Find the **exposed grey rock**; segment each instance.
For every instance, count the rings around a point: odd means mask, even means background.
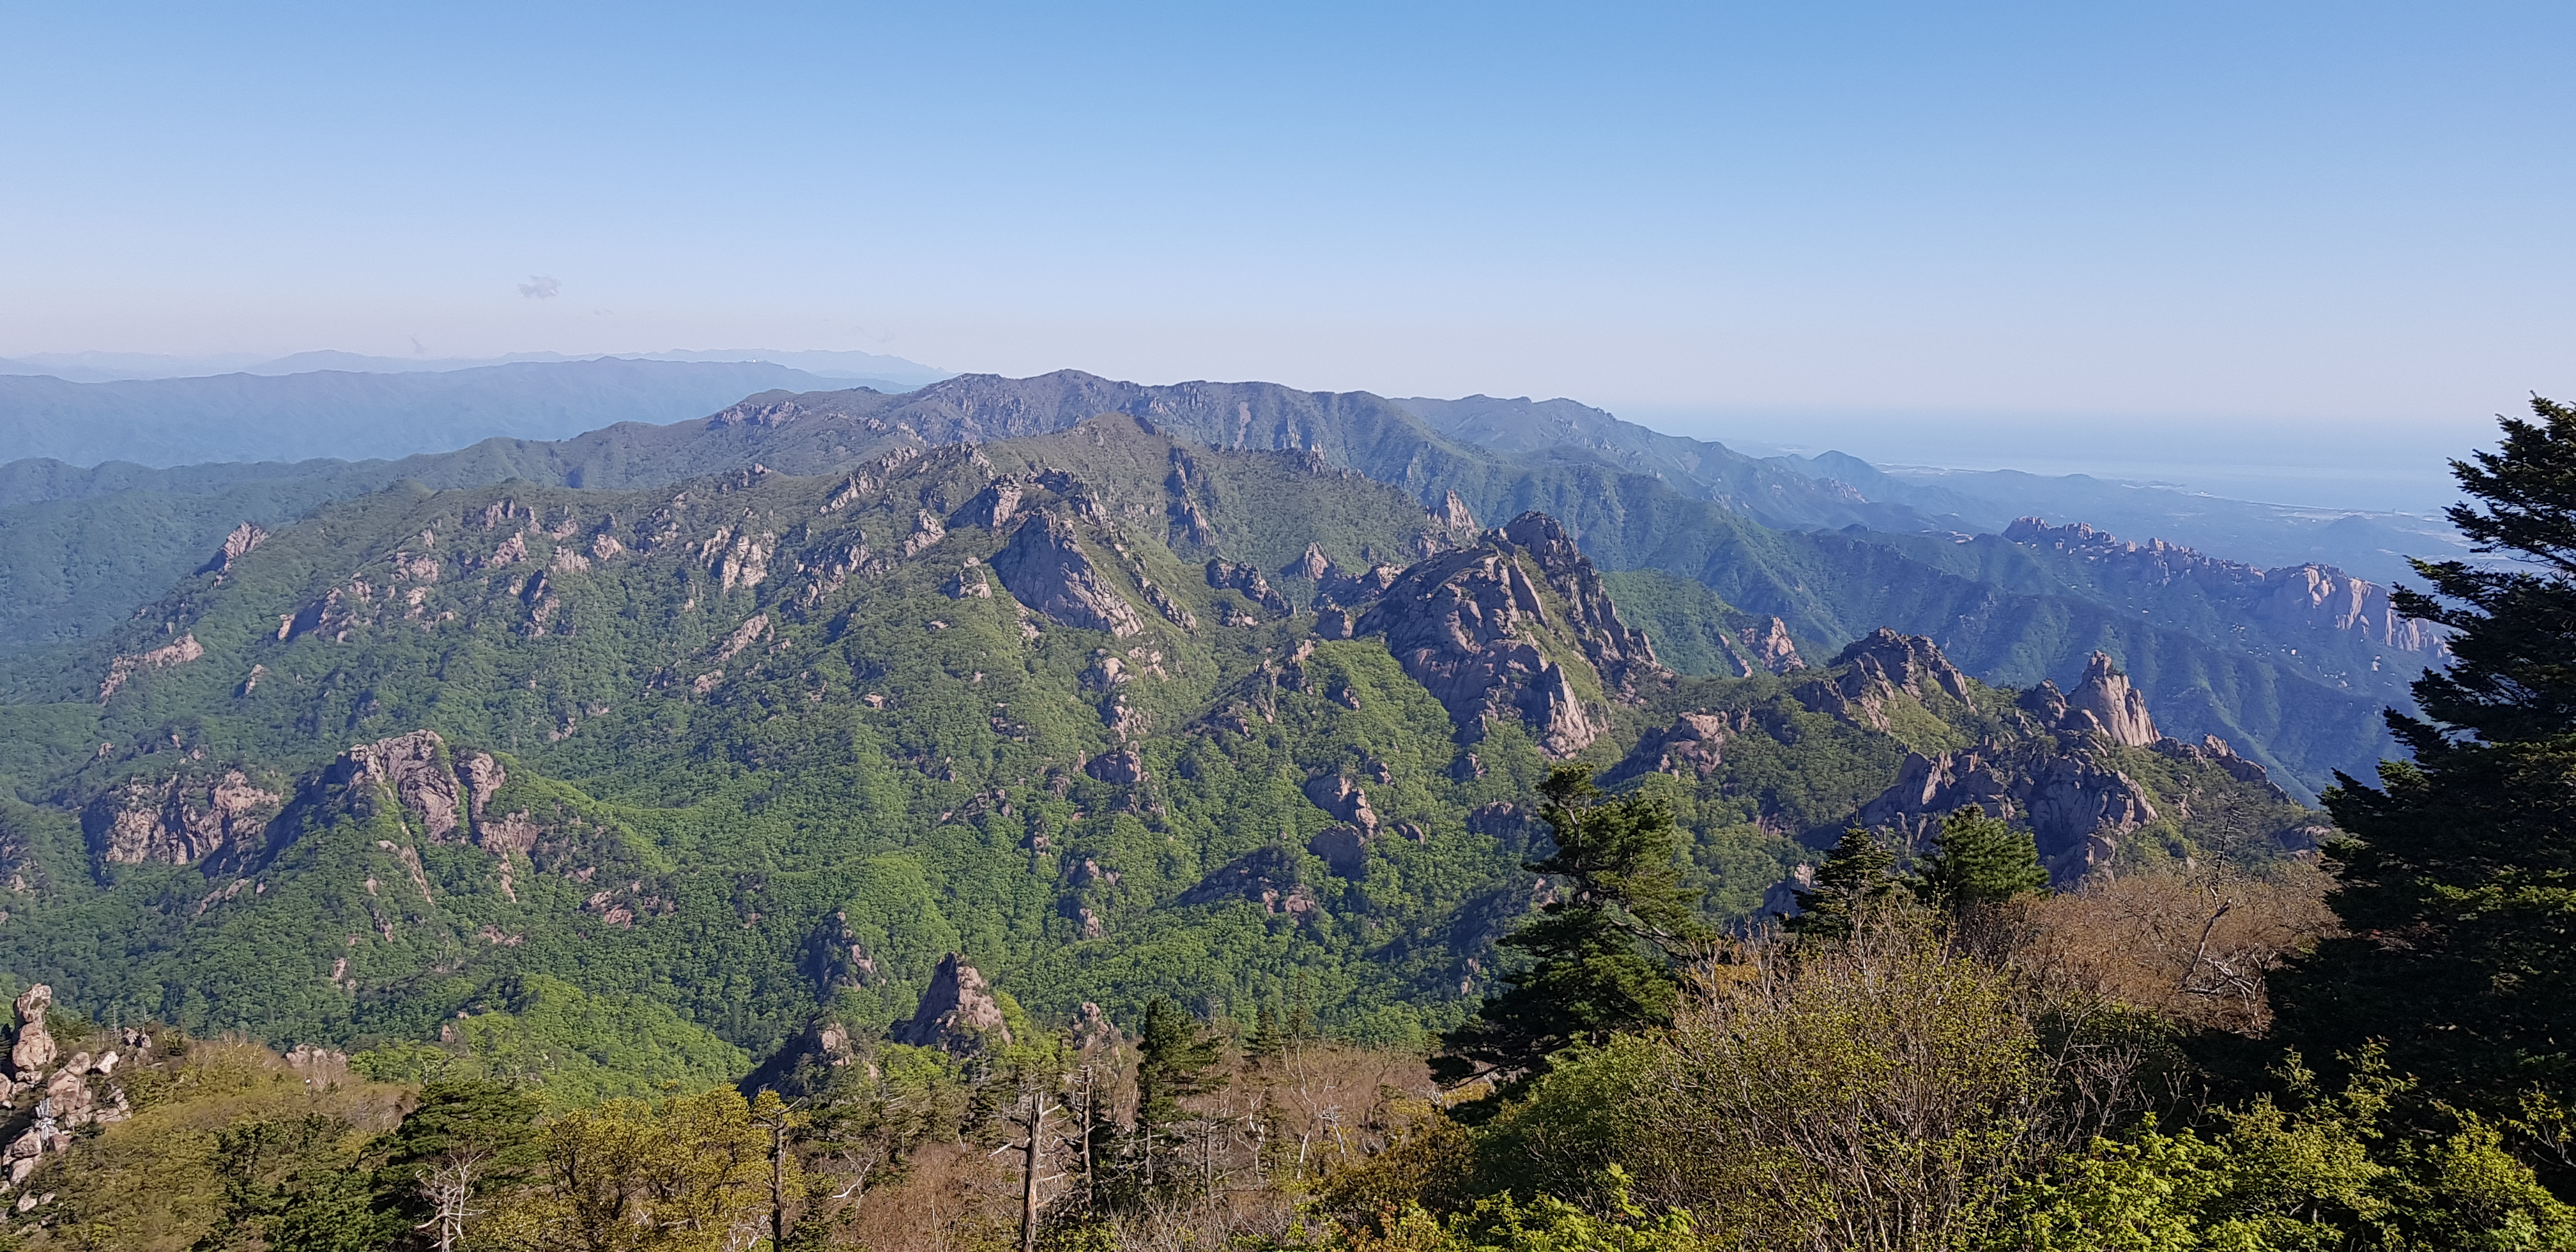
[[[1282,576],[1320,582],[1334,571],[1334,566],[1316,543],[1310,542],[1303,554],[1281,570]]]
[[[1369,833],[1348,824],[1336,824],[1315,835],[1308,843],[1308,851],[1325,862],[1331,871],[1342,878],[1356,880],[1363,876],[1366,868]]]
[[[1936,690],[1973,707],[1964,678],[1928,638],[1901,635],[1883,627],[1846,648],[1833,662],[1835,670],[1800,686],[1791,694],[1810,710],[1830,715],[1851,725],[1884,731],[1891,727],[1886,705],[1901,697],[1919,700]]]
[[[1132,748],[1105,753],[1093,758],[1084,769],[1087,774],[1101,781],[1118,784],[1131,784],[1145,781],[1146,773],[1140,753]]]
[[[387,798],[432,841],[442,841],[460,830],[460,814],[470,812],[465,786],[447,755],[443,738],[434,731],[422,730],[351,748],[324,771],[323,782],[348,788],[361,807]]]
[[[270,534],[245,520],[229,533],[220,551],[196,572],[200,574],[215,573],[219,579],[229,572],[234,563],[261,544]]]
[[[1177,898],[1176,903],[1190,907],[1244,900],[1260,904],[1266,913],[1290,915],[1301,919],[1316,915],[1321,905],[1302,882],[1292,850],[1272,843],[1238,857],[1217,869]]]
[[[1356,783],[1337,773],[1308,778],[1301,787],[1308,800],[1339,821],[1354,825],[1373,837],[1380,822],[1364,792]]]
[[[1743,663],[1743,671],[1739,676],[1750,677],[1754,672],[1785,673],[1806,669],[1806,665],[1798,652],[1782,618],[1773,615],[1765,624],[1758,623],[1739,632],[1737,638],[1749,660]]]
[[[1434,555],[1404,571],[1356,624],[1359,634],[1381,633],[1404,670],[1442,702],[1463,736],[1473,742],[1495,716],[1518,716],[1551,755],[1570,756],[1592,743],[1607,727],[1606,717],[1584,707],[1568,674],[1538,646],[1548,632],[1578,644],[1609,692],[1623,696],[1670,678],[1643,635],[1621,623],[1593,567],[1553,519],[1532,512],[1485,536],[1478,546]],[[1541,592],[1522,565],[1534,564],[1566,610],[1566,621],[1555,621]]]
[[[103,704],[135,676],[140,673],[177,667],[205,656],[205,648],[188,632],[173,643],[139,653],[122,655],[113,658],[100,686],[99,700]]]
[[[32,986],[18,996],[13,1003],[18,1023],[10,1058],[13,1068],[22,1076],[40,1073],[54,1062],[57,1055],[56,1046],[45,1021],[53,998],[51,986],[39,983]]]
[[[2126,747],[2143,747],[2155,743],[2160,737],[2142,696],[2119,671],[2107,654],[2097,651],[2091,656],[2083,681],[2072,692],[2061,692],[2047,680],[2023,695],[2019,706],[2037,715],[2044,726],[2058,732],[2095,736],[2108,743]]]
[[[1683,713],[1670,726],[1648,731],[1626,757],[1604,779],[1612,784],[1649,773],[1661,772],[1694,779],[1707,777],[1722,765],[1722,747],[1731,734],[1742,728],[1725,713]]]
[[[1236,590],[1269,611],[1284,615],[1291,611],[1290,603],[1271,586],[1259,568],[1251,564],[1212,560],[1206,565],[1206,580],[1212,588]]]
[[[82,812],[82,824],[94,857],[107,864],[191,864],[229,849],[246,853],[262,847],[268,825],[283,808],[285,796],[255,785],[242,771],[230,770],[218,775],[177,775],[154,782],[134,778],[92,801]]]
[[[2205,736],[2200,745],[2186,744],[2171,738],[2160,738],[2151,745],[2158,753],[2179,759],[2213,764],[2238,781],[2262,785],[2273,800],[2286,801],[2290,798],[2285,790],[2270,781],[2267,770],[2260,764],[2238,755],[2227,741],[2213,734]]]
[[[2447,652],[2448,632],[2438,625],[2397,614],[2386,587],[2346,574],[2333,566],[2313,564],[2265,569],[2213,557],[2159,540],[2131,543],[2082,523],[2051,527],[2037,517],[2024,517],[2006,529],[2002,537],[2016,543],[2118,563],[2132,578],[2157,584],[2188,583],[2206,599],[2272,625],[2298,631],[2355,635],[2373,646],[2431,657]]]
[[[1007,591],[1023,605],[1060,624],[1074,628],[1104,631],[1118,638],[1140,633],[1144,627],[1135,608],[1113,589],[1079,545],[1073,523],[1052,513],[1040,513],[1022,523],[1011,541],[991,562]]]
[[[1476,525],[1475,519],[1463,500],[1455,490],[1451,489],[1446,492],[1443,502],[1431,510],[1434,522],[1442,527],[1453,530],[1473,530]]]
[[[951,526],[976,526],[998,531],[1018,516],[1023,498],[1031,485],[1018,475],[997,478],[952,515]]]
[[[996,1047],[1007,1046],[1012,1041],[998,1004],[981,975],[953,951],[942,959],[912,1018],[894,1030],[893,1041],[911,1046],[936,1047],[955,1055],[980,1055]]]
[[[2044,755],[2008,752],[1989,746],[1958,753],[1908,754],[1895,784],[1862,807],[1857,818],[1863,826],[1895,830],[1916,846],[1928,846],[1937,832],[1940,818],[1974,803],[1993,816],[2028,826],[2055,883],[2069,885],[2111,859],[2119,837],[2159,819],[2146,789],[2123,772],[2101,764],[2090,751]]]
[[[849,924],[846,911],[837,910],[808,935],[799,953],[797,968],[816,989],[817,998],[828,1003],[836,988],[873,986],[882,980],[878,965]]]

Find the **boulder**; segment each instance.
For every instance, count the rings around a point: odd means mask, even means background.
[[[1284,615],[1292,611],[1289,601],[1272,587],[1260,569],[1252,564],[1212,560],[1206,564],[1205,579],[1211,588],[1236,590],[1266,610]]]
[[[1357,827],[1367,835],[1375,835],[1379,821],[1362,789],[1348,778],[1336,773],[1308,778],[1301,788],[1309,801],[1341,822]]]
[[[1649,773],[1663,772],[1691,779],[1706,778],[1721,766],[1723,745],[1737,727],[1725,713],[1683,713],[1669,726],[1648,731],[1627,756],[1605,776],[1605,782],[1614,784]]]
[[[44,1021],[54,996],[49,985],[36,983],[17,997],[13,1005],[19,1023],[11,1053],[11,1063],[21,1076],[38,1073],[52,1065],[57,1056],[57,1047]]]
[[[1182,906],[1199,906],[1245,900],[1261,905],[1266,913],[1303,918],[1315,915],[1321,906],[1304,884],[1292,849],[1271,843],[1236,858],[1208,875],[1175,899]]]

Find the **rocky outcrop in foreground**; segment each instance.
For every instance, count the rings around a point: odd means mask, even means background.
[[[0,1077],[0,1116],[5,1116],[33,1100],[32,1122],[0,1152],[8,1172],[5,1187],[14,1188],[28,1179],[47,1154],[68,1151],[80,1127],[121,1121],[133,1115],[130,1099],[113,1077],[130,1053],[140,1054],[150,1048],[150,1038],[129,1029],[107,1043],[115,1044],[95,1054],[84,1049],[62,1058],[46,1020],[54,998],[51,986],[37,983],[14,1000],[17,1025],[10,1053],[13,1074]]]

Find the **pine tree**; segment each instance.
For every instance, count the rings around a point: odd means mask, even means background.
[[[1614,1034],[1669,1023],[1679,995],[1678,967],[1715,938],[1693,908],[1700,893],[1682,886],[1678,861],[1682,843],[1668,807],[1639,793],[1606,797],[1582,766],[1557,767],[1541,787],[1540,815],[1554,830],[1555,852],[1523,868],[1564,879],[1563,894],[1501,943],[1529,955],[1529,965],[1505,976],[1506,991],[1486,1000],[1477,1015],[1444,1037],[1443,1050],[1433,1061],[1434,1075],[1451,1084],[1484,1074],[1514,1078],[1537,1073],[1549,1055],[1577,1043],[1601,1043]]]
[[[1223,1054],[1222,1042],[1186,1011],[1160,996],[1147,1005],[1138,1036],[1138,1060],[1135,1078],[1137,1094],[1137,1128],[1148,1188],[1170,1181],[1167,1170],[1158,1167],[1169,1146],[1163,1141],[1174,1126],[1183,1120],[1180,1099],[1211,1090],[1220,1076],[1212,1074]]]
[[[1870,832],[1856,826],[1848,828],[1815,871],[1812,888],[1793,891],[1799,912],[1782,920],[1786,930],[1810,939],[1838,939],[1850,936],[1856,915],[1893,897],[1900,884],[1891,873],[1896,853],[1881,844]]]
[[[2324,802],[2349,839],[2328,848],[2341,873],[2330,903],[2347,928],[2275,982],[2279,1035],[2320,1063],[2383,1037],[2393,1066],[2420,1079],[2424,1099],[2492,1112],[2512,1111],[2526,1097],[2564,1108],[2576,1098],[2576,843],[2576,409],[2535,397],[2532,421],[2504,419],[2501,448],[2451,465],[2470,502],[2450,509],[2450,521],[2484,553],[2507,555],[2511,565],[2414,561],[2431,593],[2402,589],[2393,596],[2397,611],[2451,628],[2451,662],[2413,685],[2421,717],[2390,711],[2387,722],[2413,760],[2383,762],[2376,789],[2340,776]]]
[[[1960,916],[2045,890],[2049,882],[2032,837],[2009,826],[2004,820],[1988,817],[1981,806],[1971,804],[1944,817],[1934,850],[1923,859],[1914,877],[1915,890],[1927,903]]]

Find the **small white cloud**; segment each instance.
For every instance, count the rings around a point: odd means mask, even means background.
[[[549,276],[531,276],[529,281],[516,285],[523,298],[538,299],[551,299],[558,295],[562,286],[559,279]]]

